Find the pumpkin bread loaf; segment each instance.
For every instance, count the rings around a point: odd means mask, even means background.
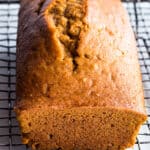
[[[17,47],[17,101],[15,106],[15,110],[17,114],[17,118],[20,124],[24,144],[28,144],[34,150],[123,150],[134,145],[137,134],[141,125],[147,118],[144,106],[144,99],[141,78],[140,69],[138,61],[136,44],[133,32],[130,25],[127,13],[119,0],[25,0],[21,0],[21,6],[19,16],[19,23]]]

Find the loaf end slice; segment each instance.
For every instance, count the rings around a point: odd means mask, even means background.
[[[75,149],[84,150],[88,149],[95,150],[123,150],[126,148],[133,146],[141,124],[145,121],[146,117],[141,114],[133,112],[135,111],[112,108],[86,107],[67,109],[53,109],[44,104],[43,105],[39,105],[31,109],[22,111],[21,111],[20,115],[18,112],[18,119],[20,123],[20,126],[22,130],[23,139],[23,143],[31,146],[33,150],[43,150],[56,149],[71,150]]]

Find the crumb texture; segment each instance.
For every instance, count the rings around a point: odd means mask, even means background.
[[[106,108],[91,108],[85,107],[74,109],[57,110],[53,110],[44,105],[43,104],[44,109],[40,112],[38,116],[36,114],[39,108],[33,109],[34,111],[31,116],[29,111],[23,113],[24,117],[21,116],[21,127],[23,127],[23,142],[31,146],[33,150],[51,150],[55,149],[68,150],[76,150],[74,149],[85,150],[89,149],[92,150],[126,150],[124,149],[131,146],[134,144],[136,135],[139,130],[139,126],[138,122],[144,121],[144,118],[139,118],[137,114],[131,111],[126,112],[118,109]]]

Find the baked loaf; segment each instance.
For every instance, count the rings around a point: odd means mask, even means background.
[[[144,102],[143,93],[140,70],[138,62],[136,43],[134,37],[127,14],[119,0],[26,0],[21,0],[21,7],[19,15],[18,43],[17,48],[17,100],[15,108],[20,125],[24,144],[28,144],[34,150],[122,150],[133,145],[141,125],[147,118],[144,107]]]

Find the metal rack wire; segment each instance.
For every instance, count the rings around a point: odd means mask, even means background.
[[[21,140],[20,135],[18,124],[15,118],[15,115],[13,111],[13,106],[15,99],[15,85],[16,75],[15,71],[16,67],[15,60],[16,62],[16,39],[17,25],[18,17],[17,17],[19,6],[19,0],[0,0],[0,150],[27,150],[28,148],[24,145],[21,144]],[[147,122],[143,125],[137,138],[137,141],[134,147],[134,150],[150,150],[150,2],[140,2],[136,0],[131,1],[125,0],[124,5],[127,9],[129,14],[133,29],[135,32],[139,49],[139,59],[141,67],[143,78],[143,82],[145,93],[146,107],[149,118]]]

